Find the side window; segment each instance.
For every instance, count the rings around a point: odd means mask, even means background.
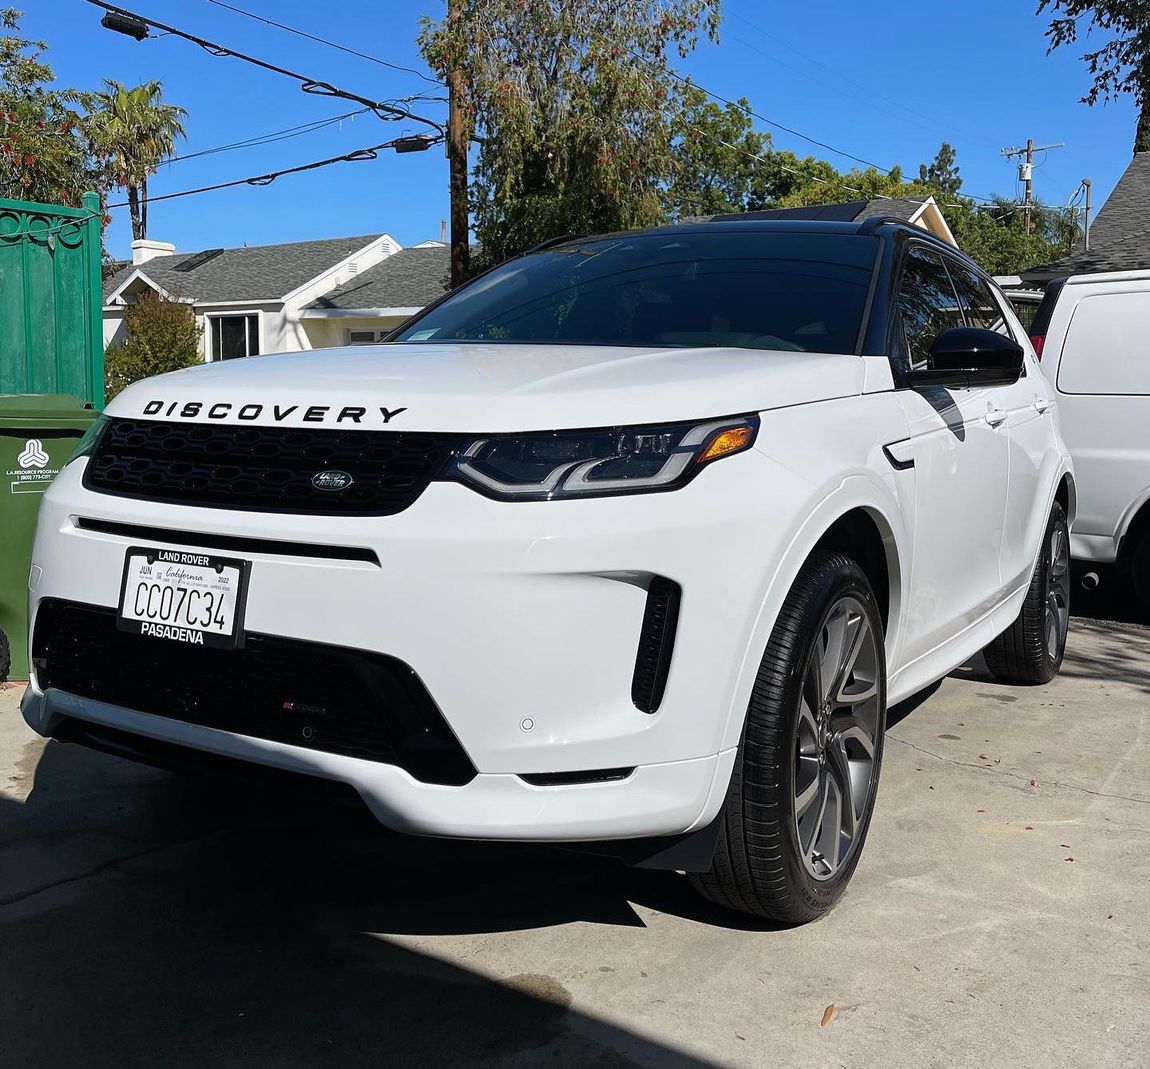
[[[960,304],[943,261],[937,253],[919,246],[911,246],[906,255],[898,298],[898,307],[904,330],[911,368],[927,367],[929,351],[934,340],[943,330],[964,325]]]
[[[952,260],[948,265],[966,315],[968,326],[988,329],[1007,336],[1011,334],[1000,308],[986,282],[974,272],[964,265]]]

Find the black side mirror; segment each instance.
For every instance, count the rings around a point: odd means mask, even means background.
[[[987,329],[970,327],[956,327],[942,331],[935,339],[929,352],[927,368],[909,371],[908,378],[911,385],[976,386],[1005,385],[1017,382],[1024,368],[1024,349],[1010,337]]]

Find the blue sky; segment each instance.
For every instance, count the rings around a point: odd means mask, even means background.
[[[747,97],[758,114],[868,160],[914,172],[945,138],[956,146],[967,193],[1015,195],[1016,168],[998,155],[1005,145],[1065,141],[1067,146],[1038,157],[1035,194],[1049,203],[1064,203],[1084,175],[1093,179],[1096,210],[1129,162],[1136,114],[1129,100],[1093,109],[1079,103],[1089,79],[1076,49],[1049,56],[1033,0],[851,0],[783,5],[763,0],[725,0],[720,45],[704,45],[678,68],[718,94]],[[404,245],[437,236],[447,212],[447,171],[440,149],[420,154],[385,154],[377,161],[334,166],[258,188],[245,187],[158,203],[151,207],[148,235],[187,250],[387,231]],[[44,39],[60,82],[94,88],[106,76],[129,84],[160,77],[168,99],[188,109],[186,152],[195,152],[342,113],[354,105],[304,95],[289,81],[234,60],[217,58],[175,37],[138,42],[100,29],[100,10],[80,0],[23,0],[25,34]],[[438,90],[425,81],[287,34],[200,0],[124,0],[125,7],[370,97],[389,98]],[[443,0],[237,0],[237,5],[397,63],[423,69],[415,44],[420,15],[441,16]],[[171,163],[152,180],[152,195],[253,175],[345,152],[419,129],[363,117],[272,145]],[[851,161],[775,129],[775,146],[820,155],[845,168]],[[127,255],[130,237],[126,211],[117,211],[107,237],[112,254]],[[443,104],[425,103],[428,114],[443,115]]]

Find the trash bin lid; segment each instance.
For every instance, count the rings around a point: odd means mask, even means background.
[[[64,394],[0,394],[0,428],[9,427],[20,429],[59,425],[83,427],[100,414],[80,397]]]

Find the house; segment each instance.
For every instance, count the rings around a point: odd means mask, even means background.
[[[393,328],[446,292],[450,273],[450,255],[448,245],[429,241],[397,252],[309,303],[299,314],[313,345],[370,344],[380,340]]]
[[[1150,268],[1150,150],[1135,155],[1089,229],[1089,246],[1051,263],[1034,267],[1020,273],[1023,284],[1042,287],[1052,279],[1077,274],[1107,272]]]
[[[880,198],[842,203],[762,210],[723,216],[725,218],[817,220],[851,222],[878,216],[895,218],[920,228],[953,245],[957,244],[941,210],[933,196],[922,198]]]
[[[372,341],[444,291],[448,268],[446,247],[436,242],[405,249],[386,233],[280,244],[178,253],[172,244],[150,240],[133,241],[133,259],[104,281],[104,345],[125,338],[124,309],[146,292],[190,304],[203,331],[203,349],[205,361]],[[376,273],[390,263],[383,276]]]

